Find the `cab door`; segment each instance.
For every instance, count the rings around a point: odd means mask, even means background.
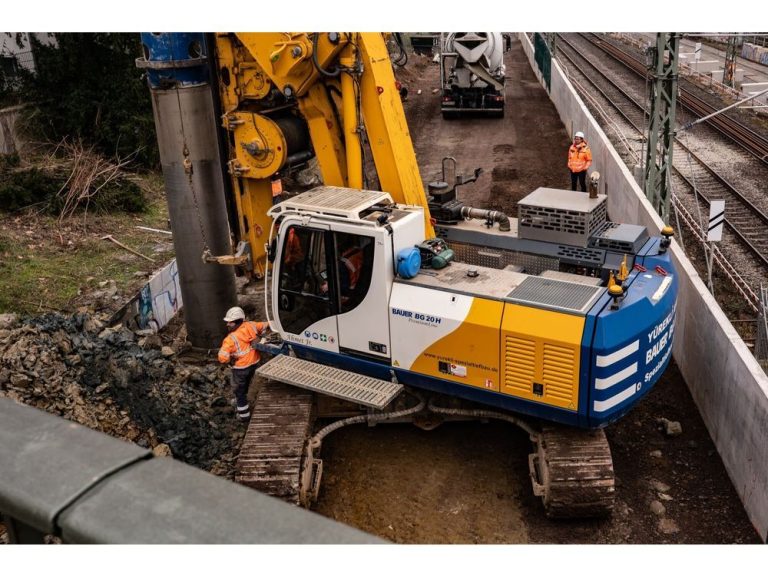
[[[272,307],[274,316],[283,339],[295,343],[338,353],[337,304],[334,299],[334,274],[332,268],[332,236],[327,226],[314,224],[305,227],[298,221],[286,221],[280,229],[278,240],[278,256],[273,274]]]
[[[338,328],[340,349],[342,353],[376,361],[388,361],[391,355],[389,316],[388,302],[392,283],[388,277],[385,262],[385,250],[391,245],[383,230],[364,230],[339,225],[334,227],[333,237],[335,273],[334,298],[338,307]]]

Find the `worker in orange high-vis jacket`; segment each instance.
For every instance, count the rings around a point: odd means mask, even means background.
[[[250,408],[247,395],[250,383],[260,360],[259,352],[252,347],[252,343],[259,340],[268,328],[268,324],[264,322],[258,322],[246,321],[243,309],[239,307],[233,307],[228,310],[224,318],[229,333],[224,339],[218,354],[218,360],[223,363],[232,365],[232,382],[236,399],[237,416],[240,421],[247,422],[250,418]]]
[[[568,151],[568,167],[571,177],[571,190],[576,191],[578,182],[583,193],[587,191],[586,179],[587,171],[591,165],[592,161],[592,153],[587,143],[584,139],[584,133],[579,131],[574,134],[573,142]]]
[[[339,259],[340,265],[339,270],[342,298],[350,296],[356,288],[359,280],[363,264],[363,252],[361,248],[357,246],[352,246],[343,251]]]
[[[346,239],[340,249],[338,260],[338,266],[341,300],[342,304],[346,303],[354,293],[360,278],[363,265],[364,254],[362,248],[356,244],[354,240]],[[321,294],[326,294],[328,291],[328,284],[325,280],[321,286]]]

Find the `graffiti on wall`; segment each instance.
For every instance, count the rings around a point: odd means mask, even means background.
[[[128,323],[132,329],[136,329],[157,331],[164,327],[175,315],[182,306],[182,300],[177,265],[175,259],[152,277],[142,288],[137,296],[128,303],[125,313],[122,317],[124,322]]]

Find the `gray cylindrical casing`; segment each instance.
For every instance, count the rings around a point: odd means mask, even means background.
[[[189,340],[193,346],[201,348],[217,348],[226,334],[226,327],[223,318],[228,308],[237,304],[234,270],[229,266],[204,263],[202,259],[204,244],[200,221],[204,228],[209,248],[214,255],[231,254],[231,246],[217,139],[217,129],[210,86],[204,85],[165,90],[151,90],[156,129],[183,301],[184,316]],[[184,147],[185,139],[193,169],[191,184],[184,167]],[[192,185],[197,198],[199,217],[193,196]]]

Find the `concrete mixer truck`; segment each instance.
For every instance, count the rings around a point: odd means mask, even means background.
[[[441,34],[440,43],[441,110],[444,118],[453,118],[465,113],[477,113],[500,117],[504,116],[505,91],[504,40],[501,33],[491,32],[457,32]]]

